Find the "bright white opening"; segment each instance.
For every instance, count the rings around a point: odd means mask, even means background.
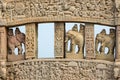
[[[107,48],[109,47],[105,47],[105,54],[108,54],[109,49]]]
[[[42,24],[39,24],[38,27],[38,58],[54,58],[54,23],[46,23]]]
[[[67,47],[67,51],[70,52],[71,46],[70,48],[71,44],[71,40],[69,40],[68,43]]]
[[[75,47],[75,53],[77,54],[79,49],[77,44]]]

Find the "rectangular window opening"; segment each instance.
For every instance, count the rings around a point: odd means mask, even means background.
[[[54,23],[40,23],[38,26],[38,58],[54,58]]]

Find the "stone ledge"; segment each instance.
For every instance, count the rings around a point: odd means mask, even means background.
[[[52,22],[82,22],[80,23],[85,22],[89,23],[88,22],[90,23],[99,24],[105,25],[112,26],[116,25],[114,23],[114,19],[109,19],[111,20],[105,19],[93,18],[79,17],[75,17],[61,16],[57,16],[53,17],[38,17],[28,18],[24,18],[19,20],[11,21],[4,22],[4,24],[0,24],[0,26],[4,26],[3,25],[7,27],[12,26],[22,25],[30,23],[42,23],[49,22],[47,23]]]
[[[77,62],[92,62],[96,63],[94,62],[100,63],[109,64],[110,65],[114,65],[114,62],[112,62],[104,60],[92,60],[78,59],[33,59],[31,60],[27,60],[17,61],[11,62],[7,62],[8,65],[13,64],[18,64],[26,62],[35,62],[39,61],[43,62],[41,61],[50,62],[67,62],[65,61],[70,62],[74,61]]]

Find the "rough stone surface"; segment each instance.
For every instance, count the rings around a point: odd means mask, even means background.
[[[86,50],[87,55],[86,53],[86,58],[91,59],[93,58],[94,60],[95,56],[95,51],[94,38],[94,24],[92,24],[86,23],[85,32],[85,45],[86,47],[85,46]]]
[[[37,59],[39,60],[32,60],[22,61],[10,63],[8,63],[7,68],[7,79],[5,80],[114,80],[113,71],[113,62],[103,61],[98,61],[90,60],[92,61],[86,60],[55,60],[41,60]]]
[[[4,27],[0,27],[0,60],[4,61],[8,60],[6,59],[7,53],[7,46],[6,48],[7,44],[7,39],[6,28]]]
[[[7,74],[6,67],[6,62],[4,61],[0,61],[0,80],[6,80],[6,72]]]
[[[55,49],[54,54],[55,54],[55,58],[64,58],[65,51],[64,48],[65,50],[64,43],[65,38],[64,40],[65,36],[65,23],[55,23],[55,27],[54,25],[55,29],[55,39],[54,37],[55,41],[55,44],[54,45]]]
[[[26,53],[26,58],[28,59],[37,58],[37,27],[35,23],[30,23],[32,24],[26,24],[26,35],[25,42],[26,40],[25,45],[26,49],[25,47]]]
[[[120,26],[117,26],[116,29],[116,54],[117,52],[116,56],[117,54],[116,58],[119,59],[120,59],[120,48],[119,50],[120,44]]]
[[[97,24],[101,24],[113,26],[117,26],[116,41],[117,45],[116,48],[117,56],[118,61],[120,57],[119,48],[120,42],[119,35],[120,31],[119,27],[120,23],[120,1],[118,0],[0,0],[0,54],[0,80],[120,80],[120,63],[114,62],[104,61],[109,59],[106,59],[107,58],[114,59],[113,53],[114,42],[115,33],[112,29],[109,36],[113,38],[106,40],[111,41],[107,44],[113,43],[109,46],[113,48],[108,47],[108,45],[102,44],[106,41],[100,41],[102,47],[99,52],[103,52],[104,51],[104,47],[107,47],[111,50],[110,55],[110,56],[101,55],[100,58],[104,59],[103,62],[101,59],[100,61],[96,60],[72,60],[73,55],[71,55],[70,59],[60,59],[62,60],[54,59],[40,59],[28,60],[12,62],[8,62],[6,61],[9,56],[6,51],[10,51],[6,49],[11,47],[7,44],[7,38],[8,38],[8,42],[9,44],[9,39],[7,35],[6,32],[8,28],[16,26],[25,24],[26,26],[26,30],[25,49],[26,49],[25,54],[25,58],[27,59],[31,59],[36,58],[37,50],[37,29],[36,24],[42,22],[40,23],[49,22],[54,22],[55,24],[55,56],[61,58],[66,57],[64,53],[65,51],[65,45],[64,41],[65,37],[65,24],[63,23],[70,22],[79,22],[77,23],[83,22],[86,24],[85,31],[85,36],[81,36],[85,38],[85,43],[84,43],[84,39],[80,38],[81,40],[78,40],[75,44],[79,43],[81,41],[82,43],[82,48],[84,44],[86,46],[86,53],[88,58],[93,58],[94,56],[95,51],[94,40],[94,29],[93,25],[97,23]],[[72,38],[73,42],[76,39]],[[21,58],[18,56],[14,58]],[[9,57],[13,58],[15,57],[11,56]],[[107,36],[104,35],[102,38]],[[82,49],[80,52],[83,53]],[[83,57],[84,52],[81,56]],[[16,41],[11,40],[14,42]],[[13,46],[16,47],[18,46]]]
[[[27,23],[31,22],[35,22],[58,21],[73,21],[90,22],[102,24],[110,25],[114,25],[115,21],[115,17],[116,19],[119,15],[119,3],[118,6],[114,5],[115,3],[115,1],[111,0],[76,0],[33,0],[35,1],[27,0],[6,0],[3,2],[4,1],[0,1],[0,19],[3,19],[1,23],[3,23],[3,25],[5,20],[5,26],[6,25],[15,25]],[[118,0],[116,1],[120,2]],[[115,15],[116,12],[116,17]],[[117,7],[117,11],[116,9]]]

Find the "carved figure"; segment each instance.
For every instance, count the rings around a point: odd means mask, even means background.
[[[70,47],[72,48],[70,52],[73,53],[75,53],[75,46],[78,45],[78,52],[76,53],[80,53],[83,52],[83,48],[84,40],[83,35],[77,31],[76,32],[77,28],[75,25],[72,30],[69,30],[66,34],[66,40],[65,41],[67,44],[68,40],[71,40],[71,44]],[[76,29],[75,30],[75,28],[76,28]]]
[[[9,52],[10,54],[14,54],[15,47],[16,48],[18,48],[18,54],[22,54],[23,49],[22,48],[22,43],[25,43],[25,34],[21,33],[19,29],[20,28],[16,28],[15,33],[16,35],[14,37],[13,30],[14,29],[9,29],[8,32],[8,44]]]
[[[115,32],[114,29],[112,29],[110,30],[110,34],[106,34],[106,32],[104,28],[99,34],[97,34],[95,43],[96,47],[96,52],[99,53],[97,52],[104,53],[105,49],[106,46],[109,50],[108,49],[108,53],[113,54],[114,53],[115,41],[115,35],[112,33]],[[101,50],[97,51],[99,42],[101,44],[100,49]]]
[[[75,24],[72,29],[74,31],[78,32],[78,28],[77,24]]]
[[[19,28],[16,28],[15,33],[16,39],[21,43],[25,44],[25,34],[20,31]]]

